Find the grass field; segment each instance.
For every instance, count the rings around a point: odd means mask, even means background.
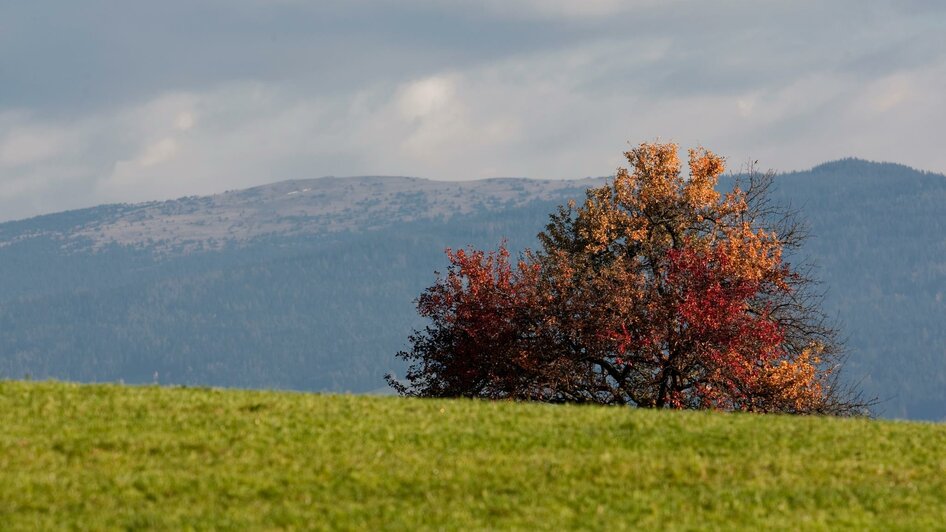
[[[932,529],[946,527],[946,425],[880,421],[652,411],[612,408],[219,390],[49,383],[0,382],[0,529],[274,528],[383,529],[614,529],[631,528]]]

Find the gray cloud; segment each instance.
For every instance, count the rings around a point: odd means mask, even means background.
[[[788,171],[849,155],[896,161],[935,171],[946,171],[946,155],[937,142],[946,111],[940,92],[946,84],[946,47],[941,36],[946,10],[941,2],[702,2],[519,0],[452,1],[394,0],[171,0],[149,3],[91,0],[84,2],[8,2],[0,5],[0,220],[111,201],[134,201],[212,192],[282,179],[323,175],[396,174],[452,179],[513,175],[561,178],[612,173],[627,143],[660,138],[688,144],[702,143],[738,162],[753,158],[768,166]]]

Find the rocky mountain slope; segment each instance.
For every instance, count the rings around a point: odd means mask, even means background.
[[[391,224],[428,220],[448,220],[464,215],[521,208],[538,201],[554,200],[602,180],[560,181],[498,178],[475,181],[449,182],[406,177],[366,177],[294,180],[203,197],[194,196],[168,201],[128,205],[111,205],[85,211],[89,216],[73,224],[67,221],[84,211],[35,218],[24,224],[0,224],[0,248],[30,238],[48,238],[62,241],[64,247],[74,251],[97,250],[112,245],[148,248],[157,253],[185,253],[204,250],[214,250],[264,237],[310,235],[378,229]],[[65,223],[55,224],[61,218]]]

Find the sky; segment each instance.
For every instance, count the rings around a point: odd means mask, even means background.
[[[355,175],[404,175],[450,180],[511,176],[560,179],[613,174],[629,146],[656,140],[704,146],[724,156],[734,171],[753,159],[764,169],[795,171],[847,156],[895,162],[946,173],[946,1],[866,1],[503,0],[162,0],[158,3],[130,0],[0,0],[0,221],[110,202],[133,202],[219,192],[287,179]]]

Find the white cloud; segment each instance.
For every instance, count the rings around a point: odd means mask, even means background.
[[[898,72],[898,74],[880,79],[871,84],[865,92],[866,108],[871,111],[881,113],[892,110],[912,100],[916,94],[909,75]]]
[[[49,127],[45,125],[27,123],[23,125],[10,124],[11,120],[0,120],[0,122],[8,132],[0,137],[0,167],[14,167],[42,162],[56,157],[69,148],[72,141],[64,131],[56,127]]]
[[[631,10],[654,5],[659,2],[647,0],[628,1],[624,0],[490,0],[486,3],[491,10],[498,13],[517,16],[557,17],[563,18],[580,17],[592,18],[608,16]]]
[[[454,95],[455,89],[453,81],[445,76],[436,76],[409,83],[397,92],[397,105],[403,116],[409,119],[419,118],[428,116],[442,109],[450,104]]]
[[[742,118],[747,118],[752,115],[753,110],[757,103],[757,97],[754,95],[749,95],[744,97],[738,98],[736,103],[739,114]]]
[[[766,2],[729,2],[726,9],[691,2],[684,11],[657,1],[487,0],[483,3],[407,0],[420,18],[408,37],[390,26],[370,26],[401,47],[392,69],[378,68],[377,49],[343,46],[347,29],[341,25],[330,47],[305,34],[284,35],[326,70],[295,63],[271,76],[248,69],[195,83],[156,83],[140,97],[61,114],[37,109],[0,114],[0,219],[112,201],[138,201],[210,193],[285,179],[326,175],[395,174],[447,179],[467,179],[506,175],[557,178],[610,174],[620,163],[627,144],[658,138],[708,146],[737,165],[751,156],[765,166],[790,171],[848,155],[897,161],[936,171],[946,170],[938,133],[946,118],[940,87],[946,86],[946,54],[928,43],[939,43],[936,17],[925,16],[923,25],[893,9],[856,11],[809,2],[815,13]],[[381,4],[394,13],[395,0],[362,1],[359,17]],[[311,3],[283,0],[280,8],[303,14]],[[327,11],[350,15],[348,3],[335,2]],[[471,27],[438,25],[468,15]],[[268,9],[274,2],[241,0],[240,5]],[[213,36],[226,51],[227,34]],[[359,71],[343,84],[335,79]]]
[[[172,138],[164,138],[155,143],[148,146],[137,162],[142,167],[147,167],[156,165],[167,161],[173,158],[178,151],[178,143],[176,139]]]
[[[628,12],[644,10],[679,3],[681,0],[360,0],[359,4],[370,5],[412,5],[424,7],[477,10],[484,9],[496,15],[517,19],[593,19],[613,16]]]
[[[193,114],[189,112],[182,112],[177,115],[175,119],[174,124],[175,129],[181,131],[185,131],[189,130],[193,128],[195,124],[195,119]]]

